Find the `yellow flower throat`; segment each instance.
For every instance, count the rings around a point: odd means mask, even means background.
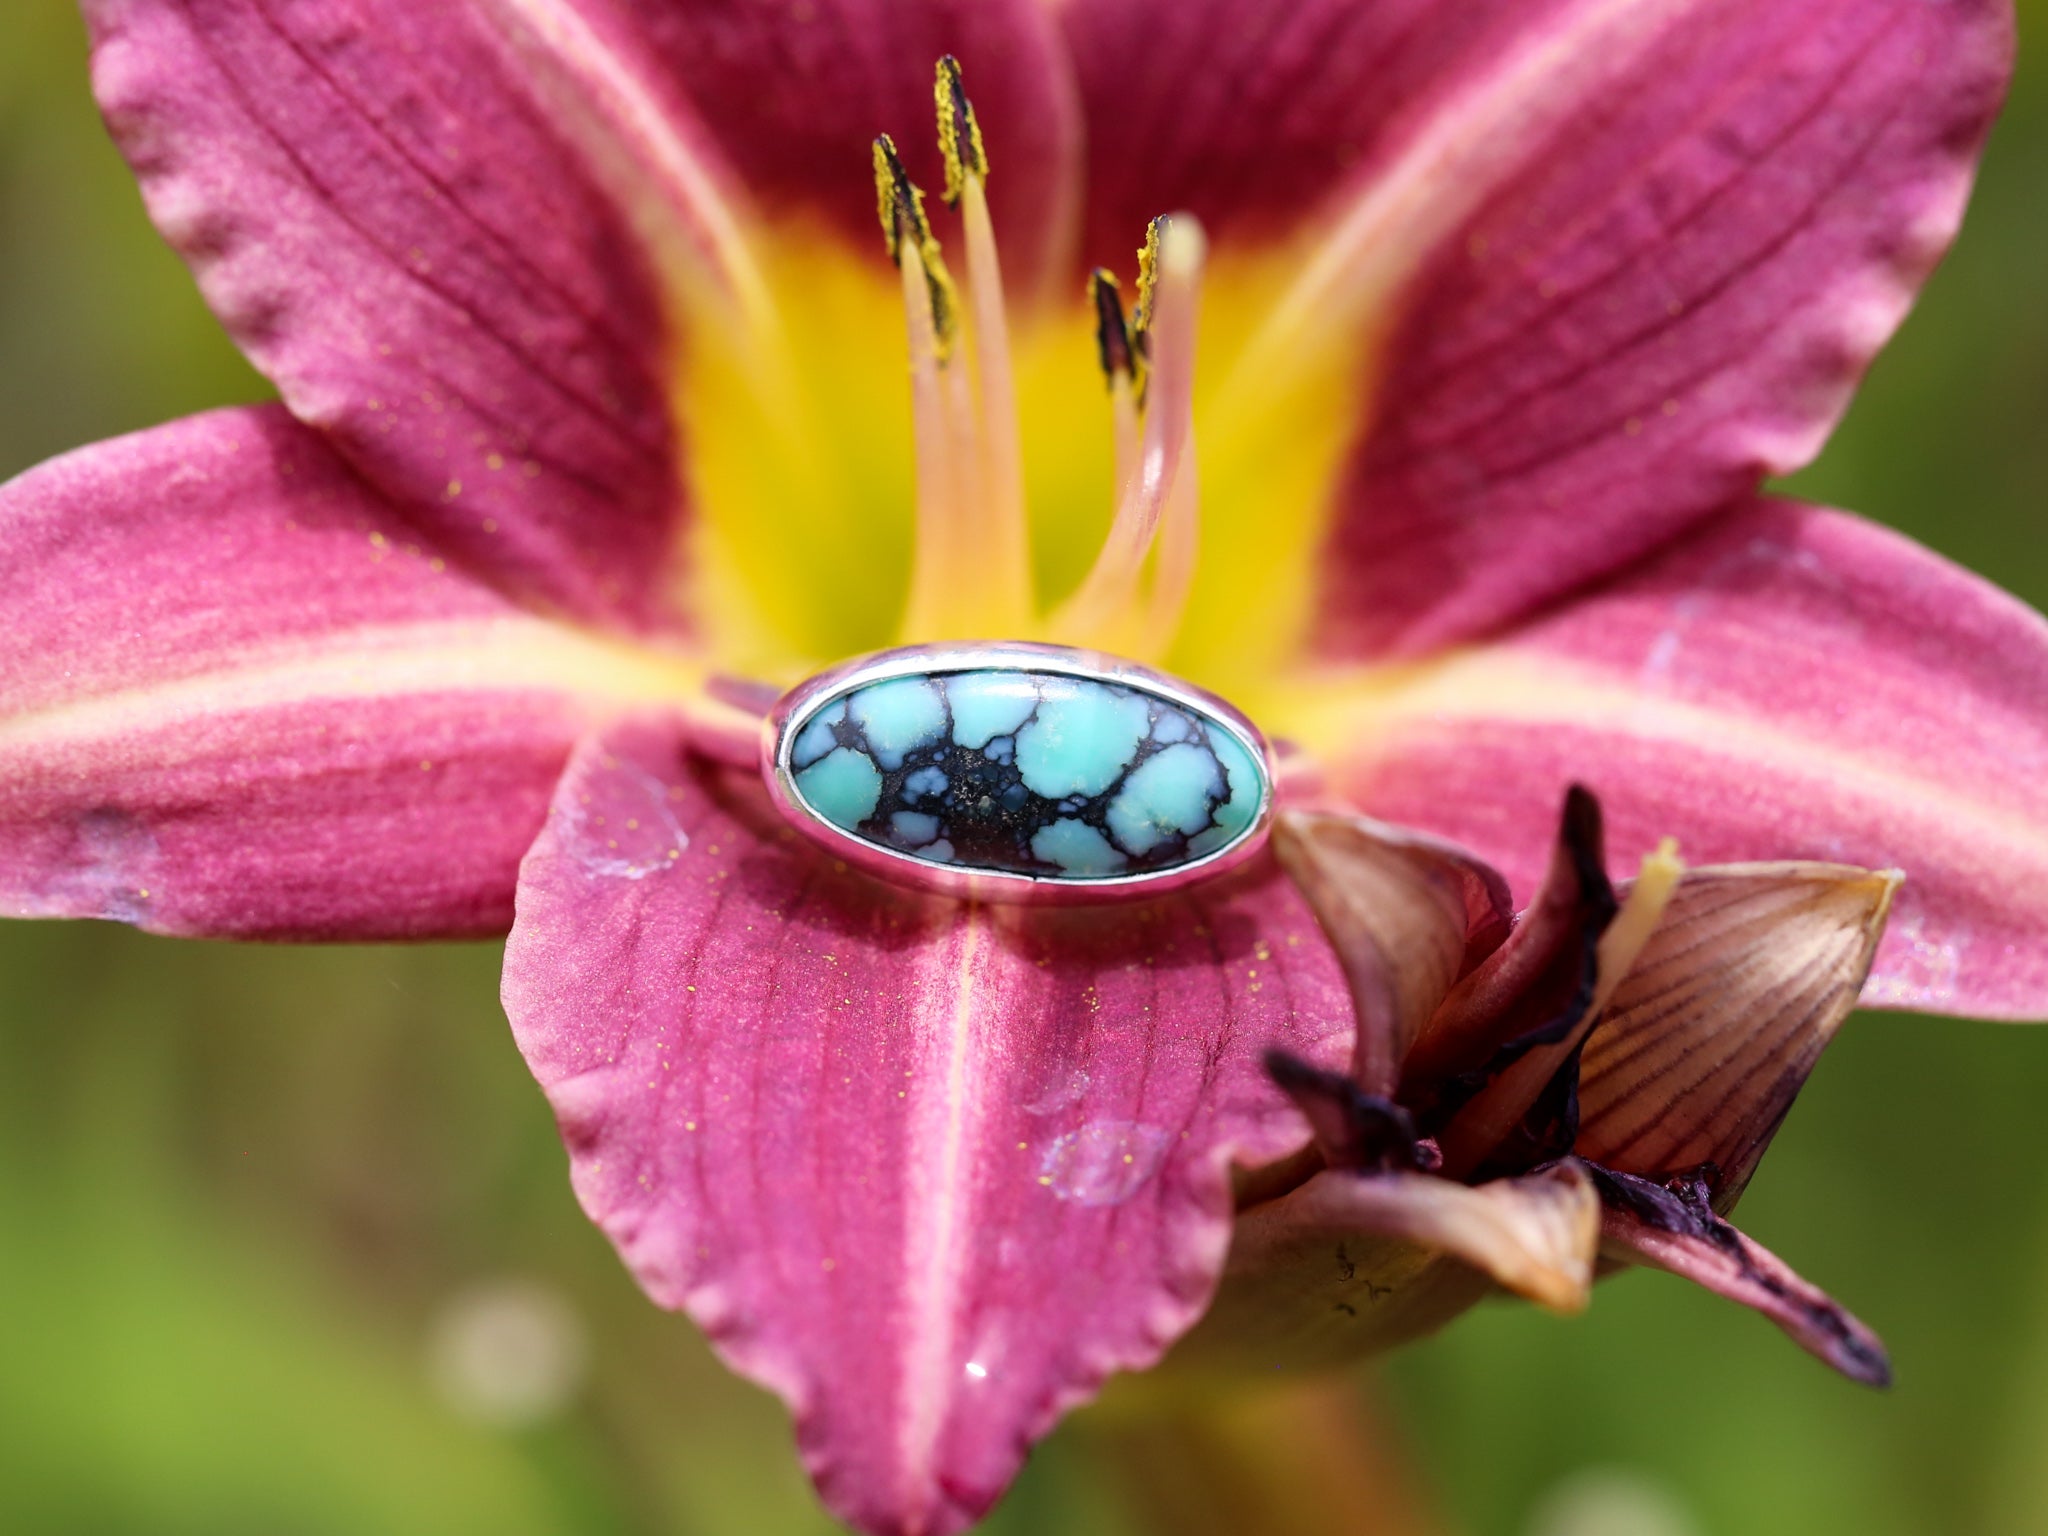
[[[1146,231],[1128,315],[1116,276],[1098,269],[1072,303],[1014,315],[1008,308],[987,197],[989,158],[954,61],[939,63],[935,93],[947,204],[958,212],[965,268],[957,281],[890,139],[873,144],[880,221],[894,272],[812,227],[754,225],[748,236],[773,312],[735,323],[731,299],[686,290],[688,346],[677,403],[696,521],[687,577],[708,650],[731,671],[785,680],[878,646],[969,638],[1034,639],[1101,648],[1171,669],[1247,702],[1298,650],[1312,599],[1312,565],[1336,469],[1361,415],[1355,349],[1292,342],[1248,384],[1239,363],[1274,356],[1271,298],[1301,269],[1297,251],[1238,258],[1211,275],[1204,231],[1188,216],[1155,219]],[[1216,383],[1198,394],[1195,361],[1198,331]],[[909,389],[899,370],[908,333]]]

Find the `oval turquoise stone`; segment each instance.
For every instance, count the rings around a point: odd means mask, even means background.
[[[785,725],[785,766],[800,804],[823,821],[876,846],[949,867],[1064,880],[1117,879],[1169,870],[1215,855],[1248,835],[1258,822],[1269,789],[1263,761],[1233,730],[1196,707],[1128,683],[1048,671],[1005,668],[926,673],[877,681],[819,702]]]

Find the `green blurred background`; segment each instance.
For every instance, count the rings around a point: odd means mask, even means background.
[[[159,941],[115,927],[0,925],[0,1531],[39,1533],[345,1534],[825,1532],[796,1466],[780,1409],[722,1373],[686,1323],[646,1306],[570,1197],[550,1118],[511,1046],[495,1000],[497,948],[260,949]],[[1813,1079],[1743,1207],[1747,1227],[1876,1325],[1894,1350],[1900,1385],[1881,1395],[1839,1382],[1757,1319],[1665,1277],[1634,1274],[1604,1287],[1583,1320],[1490,1305],[1356,1386],[1381,1428],[1355,1431],[1360,1478],[1403,1465],[1439,1510],[1433,1528],[1492,1536],[1798,1536],[2048,1532],[2048,1036],[2010,1027],[1870,1014],[1852,1021]],[[68,0],[8,0],[0,51],[0,478],[70,446],[260,392],[144,216],[88,101],[81,30]],[[2045,606],[2048,602],[2048,69],[2027,56],[1960,243],[1801,491],[1875,515]],[[989,1528],[1006,1533],[1187,1530],[1168,1496],[1129,1477],[1130,1441],[1084,1415],[1045,1446]],[[2048,1],[2027,0],[2022,23],[2048,33]]]

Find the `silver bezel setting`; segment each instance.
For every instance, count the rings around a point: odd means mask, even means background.
[[[1270,745],[1247,717],[1217,696],[1135,663],[1105,653],[1027,642],[968,642],[954,645],[904,647],[867,655],[806,680],[779,699],[764,723],[762,742],[763,775],[778,811],[808,837],[846,863],[893,882],[944,895],[1006,903],[1086,904],[1156,896],[1213,878],[1247,860],[1263,846],[1271,826],[1276,768]],[[790,726],[838,698],[881,681],[981,671],[1018,671],[1054,674],[1126,687],[1176,705],[1209,720],[1235,737],[1262,773],[1259,804],[1251,822],[1239,839],[1187,863],[1159,870],[1097,877],[1055,876],[951,866],[871,842],[827,820],[808,805],[797,788],[791,761],[796,733]]]

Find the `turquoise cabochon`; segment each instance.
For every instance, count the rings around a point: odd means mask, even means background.
[[[1054,669],[982,667],[890,677],[818,701],[787,722],[787,766],[800,809],[858,839],[932,865],[1057,881],[1119,880],[1182,869],[1226,851],[1254,833],[1271,790],[1263,757],[1223,720],[1187,700],[1148,690],[1124,677],[1096,678]]]

